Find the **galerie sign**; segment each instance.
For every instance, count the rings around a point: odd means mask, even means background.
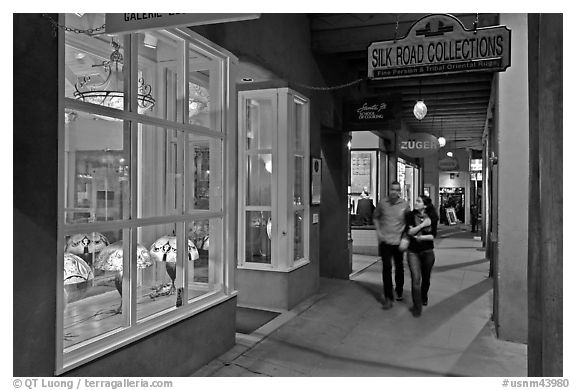
[[[405,136],[400,136],[398,142],[399,143],[398,148],[404,155],[411,157],[424,157],[436,153],[440,147],[436,137],[427,133],[412,133]]]
[[[105,30],[105,34],[116,34],[140,31],[152,29],[171,28],[185,26],[191,26],[218,23],[237,21],[255,19],[259,18],[260,14],[238,14],[212,13],[112,13],[106,13],[105,19],[106,23]]]
[[[485,27],[474,30],[467,30],[458,19],[450,15],[437,14],[424,17],[413,24],[405,38],[396,41],[392,40],[372,43],[368,49],[368,76],[372,79],[381,79],[440,74],[487,71],[503,71],[510,66],[510,40],[511,30],[504,26]]]

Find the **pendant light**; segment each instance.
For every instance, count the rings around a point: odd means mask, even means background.
[[[413,112],[414,116],[419,120],[421,120],[426,116],[427,112],[427,108],[422,98],[421,97],[421,82],[420,80],[419,89],[419,96],[417,101],[414,107]]]
[[[454,132],[454,136],[452,149],[455,151],[456,141],[456,129]],[[447,154],[448,157],[453,157],[454,153],[452,151],[448,151]]]
[[[440,133],[440,137],[438,139],[439,146],[442,148],[443,147],[446,145],[446,140],[443,136],[442,130],[442,117],[441,120],[441,124]]]

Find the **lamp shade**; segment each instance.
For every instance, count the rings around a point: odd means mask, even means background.
[[[176,256],[177,250],[176,243],[177,241],[175,236],[170,236],[166,235],[168,236],[163,236],[158,239],[151,245],[150,250],[150,254],[153,259],[157,261],[172,263],[176,263]],[[197,248],[191,240],[188,240],[188,257],[189,261],[194,261],[199,259],[199,254]]]
[[[418,100],[414,107],[413,112],[415,117],[419,120],[421,120],[426,116],[427,112],[427,108],[423,100]]]

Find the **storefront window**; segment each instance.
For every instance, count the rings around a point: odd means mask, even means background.
[[[125,326],[125,314],[121,311],[123,276],[122,272],[124,263],[122,257],[114,257],[110,249],[112,243],[121,251],[125,231],[119,230],[85,232],[66,235],[64,239],[65,245],[63,275],[64,286],[63,343],[66,349],[79,345],[83,345],[97,337],[102,336]]]
[[[223,202],[226,135],[222,128],[223,109],[217,104],[227,92],[226,68],[228,55],[185,30],[156,31],[113,37],[65,33],[66,80],[61,80],[65,90],[61,151],[63,194],[60,229],[61,247],[62,293],[58,293],[60,345],[57,372],[63,372],[95,357],[93,351],[112,350],[168,323],[177,315],[180,319],[212,304],[226,294],[225,269],[230,266],[224,259],[223,223],[227,211]],[[67,14],[66,24],[80,23],[78,14]],[[136,63],[137,74],[130,74],[130,63]]]
[[[95,115],[75,110],[66,110],[65,117],[65,148],[64,152],[65,188],[65,221],[70,224],[103,221],[121,220],[129,218],[129,211],[128,202],[130,191],[130,153],[129,142],[130,136],[129,125],[123,121],[100,115]]]
[[[402,192],[401,193],[401,197],[407,201],[411,208],[414,208],[416,199],[419,195],[420,172],[420,168],[417,167],[399,158],[398,157],[397,168],[397,179],[400,184]]]
[[[239,135],[240,139],[241,193],[239,198],[241,210],[239,225],[239,251],[242,257],[240,267],[263,269],[289,269],[308,259],[308,228],[309,208],[308,101],[287,88],[240,92],[239,109],[241,116]]]

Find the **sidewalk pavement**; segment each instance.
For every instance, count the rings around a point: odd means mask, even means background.
[[[527,376],[527,348],[525,344],[518,344],[497,339],[491,319],[492,295],[492,279],[488,278],[489,263],[485,258],[480,242],[459,227],[441,227],[436,242],[436,262],[432,273],[428,304],[420,318],[414,318],[408,310],[411,304],[409,270],[405,267],[404,301],[395,303],[391,310],[383,310],[377,298],[382,290],[381,262],[377,261],[356,273],[350,281],[321,278],[319,293],[266,324],[250,335],[237,334],[237,344],[229,351],[191,375],[196,376],[348,377],[487,376]]]

